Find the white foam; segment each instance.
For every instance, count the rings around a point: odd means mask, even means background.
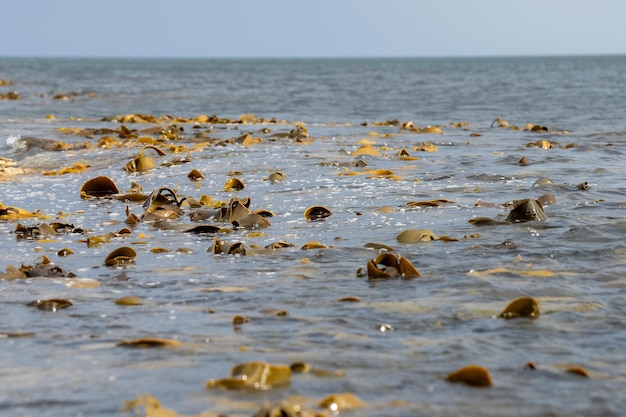
[[[7,147],[11,148],[13,151],[18,152],[26,149],[26,145],[25,142],[20,140],[22,136],[18,135],[10,135],[7,139],[6,141]]]

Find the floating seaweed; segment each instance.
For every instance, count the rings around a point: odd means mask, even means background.
[[[402,232],[396,238],[399,243],[407,243],[428,242],[434,240],[439,240],[439,236],[438,236],[429,230],[423,229],[410,229]]]
[[[449,374],[445,377],[446,381],[462,383],[468,385],[478,387],[487,387],[492,385],[492,381],[491,376],[487,368],[479,365],[469,365],[459,369],[456,371]]]
[[[517,200],[513,202],[513,208],[510,212],[507,218],[507,221],[512,222],[539,221],[543,221],[547,220],[547,216],[540,201],[530,198],[522,200]]]
[[[29,306],[33,306],[40,310],[54,312],[58,310],[67,308],[73,305],[71,301],[64,299],[48,299],[46,300],[37,300],[30,303],[29,302]]]
[[[81,198],[98,197],[109,197],[115,194],[119,194],[119,190],[115,183],[108,177],[104,176],[100,176],[86,181],[81,187],[80,192]]]
[[[194,169],[190,171],[187,176],[191,181],[198,181],[204,179],[204,177],[200,171],[196,169]]]
[[[231,192],[235,192],[243,190],[245,187],[245,185],[241,179],[237,178],[231,178],[225,183],[224,187],[224,191]]]
[[[116,266],[133,262],[136,256],[136,252],[132,248],[128,247],[120,247],[111,252],[106,258],[103,265],[110,266]]]
[[[232,389],[243,389],[266,390],[289,384],[291,379],[291,370],[289,366],[281,364],[273,364],[262,362],[248,362],[234,366],[231,371],[231,377],[217,380],[213,379],[206,383],[206,388],[221,387]]]
[[[152,145],[148,145],[143,147],[140,151],[138,155],[125,165],[125,171],[128,173],[145,172],[151,170],[155,168],[155,163],[152,157],[144,155],[144,150],[149,149],[154,150],[158,156],[163,156],[167,154],[160,149]]]
[[[342,393],[332,394],[326,397],[320,401],[318,405],[323,408],[327,409],[334,413],[339,413],[345,410],[347,410],[365,407],[366,403],[354,394],[349,392],[344,392]]]
[[[367,264],[367,277],[370,279],[386,279],[399,277],[405,279],[420,277],[421,275],[412,263],[408,259],[397,253],[384,253],[373,259],[371,259]],[[357,275],[361,275],[361,270],[357,271]]]
[[[322,220],[330,216],[333,213],[329,209],[323,206],[311,206],[304,211],[304,216],[307,221],[315,221]]]
[[[143,301],[139,296],[131,295],[130,296],[126,296],[116,299],[115,302],[116,305],[129,306],[133,306],[142,305]]]
[[[497,315],[497,317],[502,318],[509,319],[521,317],[536,318],[539,316],[539,307],[538,303],[534,298],[530,297],[520,297],[513,300],[506,306],[504,310]]]
[[[131,340],[128,340],[117,343],[117,346],[123,347],[136,348],[175,348],[181,346],[181,342],[177,340],[171,339],[149,337],[140,338]]]

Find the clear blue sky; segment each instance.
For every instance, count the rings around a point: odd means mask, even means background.
[[[8,0],[0,5],[0,56],[67,56],[220,57],[455,56],[610,54],[626,54],[626,0],[307,0],[235,0],[223,1],[201,0]]]

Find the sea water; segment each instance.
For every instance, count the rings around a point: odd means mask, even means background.
[[[264,404],[299,395],[315,403],[329,394],[350,391],[368,406],[344,412],[349,415],[620,416],[626,408],[626,244],[626,189],[623,155],[626,144],[626,57],[622,56],[401,59],[120,59],[0,58],[0,78],[13,81],[0,92],[18,91],[19,100],[0,100],[0,153],[28,173],[3,179],[0,194],[2,204],[45,213],[49,218],[0,222],[0,268],[35,264],[44,257],[80,278],[100,284],[92,288],[71,288],[60,277],[0,280],[3,319],[0,328],[1,415],[128,415],[123,403],[147,392],[181,414],[253,415]],[[215,255],[209,251],[217,236],[211,234],[195,235],[139,222],[130,235],[90,248],[85,238],[121,230],[128,211],[142,216],[142,205],[109,199],[82,199],[78,193],[85,180],[108,175],[124,192],[137,182],[146,193],[167,186],[182,196],[226,201],[235,196],[251,198],[251,209],[272,210],[271,226],[255,232],[235,228],[218,239],[262,246],[282,240],[294,246],[258,256]],[[53,141],[96,144],[103,134],[87,138],[65,133],[59,128],[120,128],[110,117],[129,113],[191,118],[204,113],[234,120],[246,113],[277,122],[257,124],[183,124],[182,156],[168,150],[151,172],[127,174],[123,167],[141,147],[50,149]],[[207,380],[227,377],[233,365],[252,361],[289,364],[299,362],[344,374],[333,377],[294,373],[289,385],[259,392],[206,388]],[[412,262],[423,276],[413,279],[368,280],[356,273],[379,254],[367,243],[385,244]],[[503,203],[553,193],[557,203],[544,207],[548,221],[477,227],[468,221],[481,216],[504,221],[509,211]],[[17,238],[17,223],[29,226],[60,220],[85,230],[41,240]],[[469,364],[483,365],[491,372],[493,387],[477,388],[445,382],[445,375]],[[529,295],[539,301],[539,318],[506,320],[494,318],[513,298]],[[176,339],[182,346],[172,349],[128,349],[117,343],[142,337]],[[262,141],[249,147],[226,142],[192,151],[198,131],[222,142],[249,133]],[[407,244],[395,240],[400,231],[422,228],[454,239]],[[106,255],[123,245],[138,252],[133,264],[105,267]],[[70,299],[73,306],[53,313],[27,305],[36,299]],[[326,206],[333,214],[323,221],[307,222],[302,213],[312,205]],[[311,138],[304,143],[272,135],[289,133],[299,122],[305,126]],[[82,174],[48,175],[77,161],[90,165]],[[439,126],[444,134],[426,134],[400,128],[408,120],[421,127]],[[235,175],[246,184],[241,192],[226,192],[223,184]],[[141,306],[119,306],[113,301],[129,294],[143,298]],[[379,150],[380,156],[353,156],[366,141]],[[413,207],[408,202],[447,199],[440,207]],[[572,366],[584,366],[590,379],[563,371]],[[266,178],[273,171],[285,173],[285,180],[274,184]],[[505,119],[520,130],[495,127],[495,118]],[[192,168],[206,177],[197,183],[186,178]],[[549,128],[538,133],[523,129],[528,123]],[[187,157],[187,164],[160,164],[178,157]],[[312,240],[328,248],[302,250]],[[418,159],[401,159],[397,155],[402,148]],[[393,178],[376,175],[374,170],[393,170]],[[551,150],[533,145],[542,139],[552,143]],[[437,146],[436,152],[419,151],[423,143]],[[56,254],[64,247],[75,253],[64,258]],[[193,226],[186,214],[174,223]],[[250,321],[233,327],[236,314]],[[340,302],[341,297],[358,297],[360,302]],[[355,160],[365,160],[367,167],[354,167]],[[153,126],[125,124],[132,130]]]

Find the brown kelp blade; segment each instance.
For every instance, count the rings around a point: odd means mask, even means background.
[[[83,184],[80,190],[81,198],[96,197],[105,197],[120,193],[119,192],[119,189],[109,177],[103,176],[98,177],[94,178],[87,181]]]
[[[136,252],[132,248],[128,247],[121,247],[116,249],[109,254],[106,258],[104,262],[105,266],[115,266],[121,264],[129,263],[133,261],[136,256]]]
[[[513,202],[514,207],[509,214],[506,221],[513,222],[540,221],[547,221],[547,216],[544,211],[542,205],[539,201],[531,198],[521,200],[517,200]]]
[[[536,318],[540,315],[538,302],[534,298],[530,297],[520,297],[513,300],[507,305],[503,311],[499,313],[497,317],[502,318],[508,319],[521,317]]]
[[[219,386],[231,389],[238,389],[245,388],[263,390],[267,390],[272,388],[290,383],[291,375],[291,370],[289,366],[281,364],[273,364],[262,362],[248,362],[234,366],[231,371],[231,377],[218,380],[211,380],[206,383],[207,388]]]
[[[328,208],[321,206],[311,206],[305,210],[304,215],[307,221],[315,221],[324,219],[332,214]]]
[[[476,387],[487,387],[492,385],[492,381],[491,376],[487,368],[477,365],[469,365],[458,369],[458,370],[447,375],[445,379],[450,382],[457,382]]]

